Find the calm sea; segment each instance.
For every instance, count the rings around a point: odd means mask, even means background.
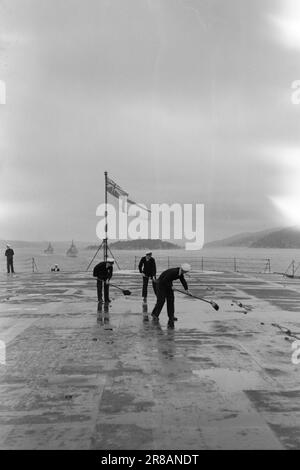
[[[267,260],[270,260],[270,267],[272,272],[285,272],[292,261],[295,260],[296,264],[300,262],[300,250],[284,249],[261,249],[239,248],[211,248],[198,251],[172,250],[159,250],[152,252],[157,261],[158,271],[162,271],[168,267],[174,267],[185,261],[190,262],[195,270],[208,270],[258,272],[262,272],[269,269],[269,265]],[[34,258],[35,266],[39,272],[49,272],[54,264],[58,264],[62,271],[85,271],[90,262],[95,254],[95,250],[87,250],[83,248],[79,248],[79,252],[77,258],[70,258],[65,255],[67,247],[61,247],[56,248],[54,244],[55,251],[53,255],[46,255],[40,247],[14,248],[15,254],[15,268],[16,272],[32,272],[32,258]],[[121,269],[136,269],[140,258],[146,253],[143,251],[122,250],[112,252]],[[0,272],[6,272],[6,259],[2,250],[2,260],[0,268]],[[90,270],[98,262],[102,261],[102,252],[99,252],[92,264]]]

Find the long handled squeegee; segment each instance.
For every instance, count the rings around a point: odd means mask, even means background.
[[[205,299],[186,292],[178,289],[175,289],[173,290],[179,292],[188,296],[202,301],[208,303],[217,311],[219,310],[219,305],[213,301],[210,301]]]
[[[116,285],[110,283],[111,286],[116,288],[122,291],[122,293],[126,296],[127,296],[131,295],[131,291],[129,290],[123,289]]]

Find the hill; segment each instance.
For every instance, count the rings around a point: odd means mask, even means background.
[[[160,250],[177,249],[181,249],[180,246],[170,242],[164,241],[157,239],[151,240],[153,239],[139,239],[137,240],[129,240],[119,241],[109,244],[110,248],[114,250]],[[86,248],[88,250],[95,250],[99,247],[95,245],[91,245]]]
[[[250,247],[257,248],[275,248],[296,249],[300,249],[300,229],[295,227],[287,228],[275,231],[268,234],[260,238],[253,243]]]
[[[221,240],[217,240],[212,242],[206,243],[204,247],[206,248],[231,247],[251,247],[261,239],[271,234],[275,231],[280,229],[271,229],[257,232],[248,232],[235,235]]]
[[[204,248],[231,247],[263,248],[300,249],[300,228],[296,227],[290,227],[288,228],[280,228],[250,233],[243,233],[225,239],[212,242],[206,244]]]

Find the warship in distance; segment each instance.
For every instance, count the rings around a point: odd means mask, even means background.
[[[54,249],[51,243],[49,241],[49,245],[48,246],[44,251],[45,254],[52,254],[54,253]]]
[[[69,249],[67,250],[66,255],[69,257],[76,257],[78,253],[78,250],[75,245],[72,239],[72,243]]]

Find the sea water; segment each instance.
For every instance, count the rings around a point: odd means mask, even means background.
[[[270,267],[272,272],[285,272],[290,264],[294,259],[296,267],[300,260],[300,250],[291,249],[239,248],[225,247],[227,248],[207,248],[197,251],[187,251],[183,249],[171,250],[154,250],[153,255],[157,263],[158,273],[167,268],[179,266],[183,262],[188,262],[192,264],[192,268],[198,271],[205,270],[235,271],[246,272],[263,272],[268,269],[268,260],[270,260]],[[15,252],[14,263],[16,273],[32,273],[34,260],[34,270],[41,272],[50,272],[52,267],[57,263],[62,271],[85,271],[95,254],[97,250],[87,250],[84,244],[78,245],[78,256],[74,258],[66,257],[67,246],[54,247],[55,251],[53,255],[48,255],[43,252],[43,247],[34,245],[23,247],[13,247]],[[138,263],[141,257],[145,255],[145,251],[133,250],[114,250],[113,255],[121,269],[131,270],[138,269]],[[4,255],[5,249],[2,249],[0,272],[6,273],[6,259]],[[90,270],[103,259],[103,252],[101,249],[91,265]],[[119,270],[116,264],[114,269]]]

